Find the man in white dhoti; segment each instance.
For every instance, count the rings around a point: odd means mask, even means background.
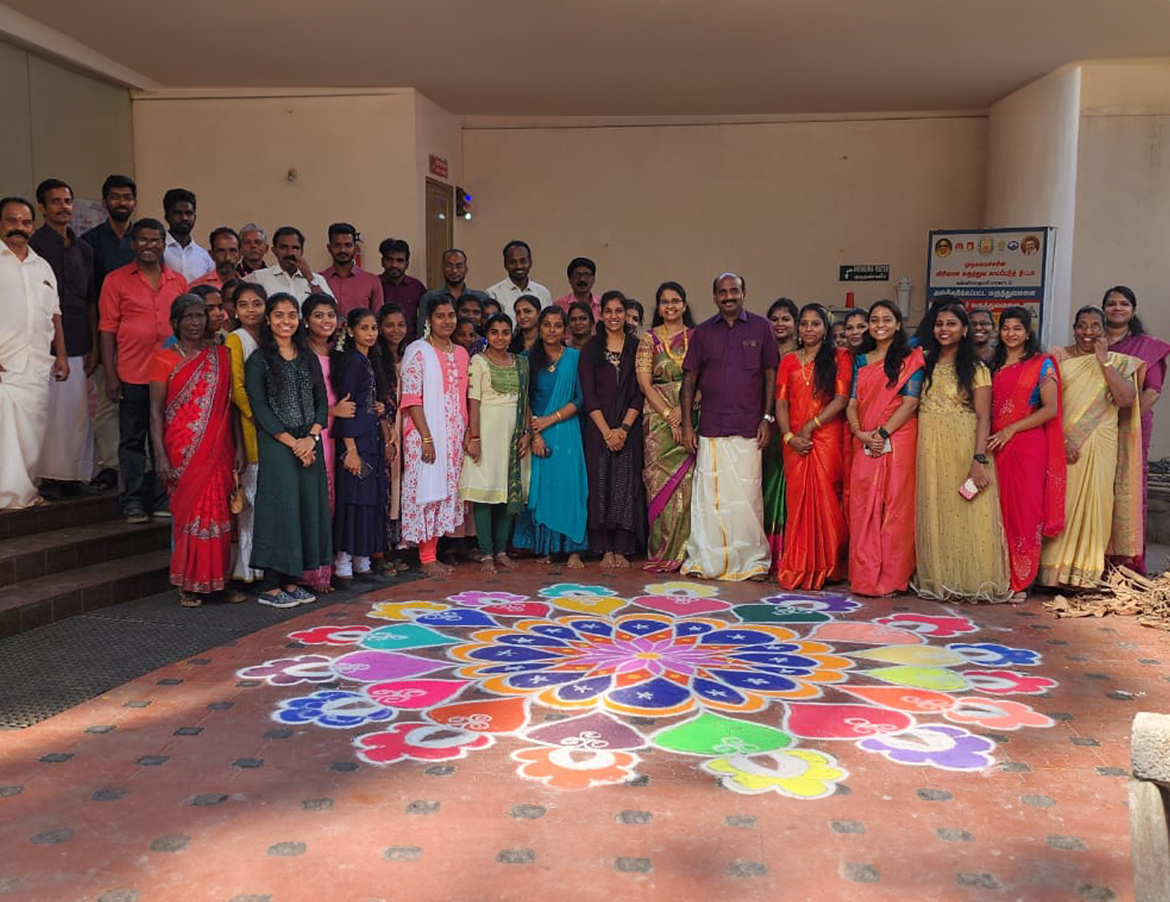
[[[32,205],[22,198],[6,197],[0,200],[0,389],[0,509],[22,508],[43,502],[33,482],[44,439],[50,378],[63,382],[69,374],[56,282],[51,266],[27,245],[33,232],[34,212]]]
[[[97,367],[97,299],[94,287],[94,253],[89,244],[78,239],[71,227],[73,215],[73,192],[68,184],[58,179],[46,179],[37,188],[36,195],[44,223],[32,236],[28,245],[50,265],[56,278],[61,319],[70,371],[68,380],[50,383],[46,432],[38,471],[41,495],[48,500],[80,495],[94,474],[94,434],[89,409],[87,378]]]
[[[715,279],[712,290],[719,313],[695,328],[683,363],[684,379],[680,394],[680,409],[691,410],[698,390],[702,400],[697,437],[688,415],[682,418],[682,442],[697,457],[691,503],[691,531],[681,572],[685,575],[731,580],[766,579],[771,558],[763,524],[761,455],[769,440],[779,351],[768,320],[743,309],[746,286],[741,276],[725,272]]]

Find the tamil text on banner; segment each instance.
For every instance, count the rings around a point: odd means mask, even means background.
[[[1047,293],[1051,284],[1049,269],[1053,229],[1046,227],[975,230],[968,231],[948,230],[931,231],[929,235],[927,298],[928,305],[939,295],[955,295],[969,308],[983,307],[991,310],[997,321],[1003,309],[1017,304],[1032,311],[1034,328],[1039,331]]]

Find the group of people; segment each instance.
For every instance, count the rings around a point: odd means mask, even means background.
[[[626,568],[641,553],[648,571],[732,580],[776,578],[785,589],[815,590],[846,579],[857,594],[917,593],[935,599],[1018,600],[1034,585],[1092,587],[1110,563],[1144,569],[1145,459],[1170,345],[1143,332],[1133,291],[1119,286],[1076,314],[1073,346],[1042,352],[1025,308],[1009,307],[998,318],[948,297],[937,298],[912,338],[896,305],[885,300],[836,320],[824,306],[778,299],[763,318],[746,310],[744,277],[723,272],[712,282],[715,314],[696,326],[683,285],[661,283],[647,328],[642,305],[616,290],[595,294],[596,264],[579,256],[565,270],[570,291],[558,299],[529,276],[534,260],[528,243],[511,240],[502,251],[506,277],[482,293],[467,286],[468,257],[455,247],[443,253],[444,286],[431,290],[410,276],[407,242],[383,240],[381,276],[357,267],[360,235],[348,222],[327,229],[332,266],[317,274],[304,261],[305,236],[290,225],[269,237],[255,224],[211,231],[208,254],[192,238],[197,198],[184,188],[166,192],[164,222],[133,217],[138,195],[132,179],[111,175],[102,190],[108,220],[81,237],[70,229],[72,190],[50,179],[36,191],[45,224],[34,231],[34,206],[18,197],[0,200],[0,507],[20,507],[116,481],[128,522],[173,519],[172,580],[186,606],[218,593],[239,602],[254,583],[261,603],[282,607],[308,603],[333,586],[404,570],[409,548],[427,577],[449,574],[451,555],[464,554],[489,571],[514,568],[517,552],[582,568],[585,554],[599,555],[602,568]],[[115,461],[107,445],[111,413],[116,426]]]

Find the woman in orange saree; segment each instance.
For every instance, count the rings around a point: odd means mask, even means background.
[[[173,349],[158,350],[152,363],[151,380],[152,416],[151,429],[157,470],[168,486],[173,524],[173,545],[170,570],[171,583],[179,588],[182,606],[198,606],[202,596],[224,589],[231,575],[233,523],[229,503],[237,460],[232,412],[230,355],[225,347],[205,341],[207,318],[202,299],[185,293],[173,301],[171,319],[178,340]],[[243,600],[241,595],[229,600]]]
[[[869,336],[855,360],[852,391],[846,414],[855,441],[850,484],[850,527],[849,576],[851,587],[858,594],[880,596],[906,591],[915,567],[914,537],[915,533],[917,421],[915,417],[922,380],[924,361],[921,349],[908,347],[901,313],[891,301],[877,301],[869,310]]]
[[[776,399],[777,426],[783,442],[784,470],[787,478],[786,499],[787,519],[778,576],[782,588],[816,590],[843,577],[847,530],[841,502],[844,473],[844,424],[841,416],[847,403],[852,373],[852,358],[848,351],[835,349],[830,338],[828,311],[818,303],[804,306],[798,316],[799,350],[782,358],[777,376]]]
[[[1032,329],[1030,312],[1024,307],[1009,307],[1001,313],[998,342],[992,362],[992,432],[986,448],[995,454],[1001,509],[1010,567],[1010,585],[1014,601],[1023,601],[1038,572],[1043,538],[1059,535],[1064,527],[1066,464],[1062,427],[1060,375],[1053,357],[1043,353]]]

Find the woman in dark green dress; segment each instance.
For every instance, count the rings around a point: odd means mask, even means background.
[[[786,520],[786,483],[783,466],[783,442],[779,430],[773,428],[770,440],[762,455],[762,468],[764,527],[769,543],[771,557],[770,574],[777,574],[783,549],[783,542]],[[798,318],[798,310],[793,300],[782,297],[773,302],[767,313],[781,358],[797,349],[796,326]]]
[[[314,601],[316,597],[297,584],[302,574],[331,563],[331,519],[324,459],[331,449],[322,449],[320,434],[327,424],[328,402],[322,371],[300,328],[298,305],[290,294],[277,293],[268,298],[258,349],[245,364],[245,385],[257,429],[259,465],[251,567],[265,570],[276,585],[259,596],[261,603],[281,608]]]

